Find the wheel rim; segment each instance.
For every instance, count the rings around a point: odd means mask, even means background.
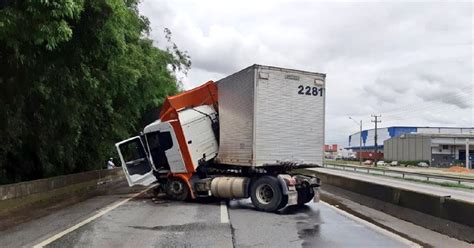
[[[171,183],[169,187],[171,192],[171,193],[175,195],[179,195],[183,193],[183,187],[182,183],[181,183],[178,181],[175,181],[171,182]]]
[[[270,185],[266,184],[261,184],[263,185],[259,185],[256,189],[256,196],[258,201],[262,204],[268,204],[273,200],[274,196],[274,191],[272,187]]]

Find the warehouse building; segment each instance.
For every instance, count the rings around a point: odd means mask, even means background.
[[[469,147],[469,143],[474,143],[474,135],[468,134],[432,134],[421,133],[417,134],[404,134],[400,136],[391,138],[384,141],[384,159],[394,161],[427,161],[431,166],[440,167],[448,167],[454,165],[465,165],[467,147]],[[469,149],[470,162],[474,157],[474,147],[472,144]]]
[[[345,149],[351,150],[356,153],[357,157],[361,156],[365,159],[383,159],[384,141],[406,134],[449,134],[470,135],[474,135],[474,127],[465,128],[453,127],[425,127],[403,126],[391,126],[393,127],[379,128],[377,130],[378,137],[377,147],[375,147],[375,129],[364,130],[353,134],[349,136],[348,145]],[[360,138],[361,140],[361,150],[360,147]],[[376,149],[378,152],[374,153]]]

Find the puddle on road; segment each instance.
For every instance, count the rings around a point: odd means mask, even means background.
[[[312,228],[308,228],[302,229],[298,232],[300,238],[304,239],[306,241],[308,237],[314,237],[314,236],[319,234],[320,229],[320,225],[318,224],[314,224]]]
[[[320,215],[319,209],[314,209],[309,206],[305,205],[294,209],[289,210],[290,214],[295,214],[295,217],[298,237],[303,241],[302,246],[305,247],[315,247],[320,236],[319,237],[321,226],[324,223]]]
[[[227,227],[228,225],[224,223],[212,223],[212,224],[201,222],[193,222],[195,223],[191,223],[179,225],[156,226],[152,227],[140,226],[129,226],[129,227],[137,229],[146,230],[161,231],[174,232],[180,232],[199,231],[205,229],[220,229],[224,226]]]

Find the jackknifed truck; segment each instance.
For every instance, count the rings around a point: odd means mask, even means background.
[[[226,199],[250,198],[257,210],[272,212],[290,205],[301,205],[319,197],[320,179],[313,175],[304,175],[298,172],[300,168],[316,167],[322,165],[323,157],[325,114],[325,74],[260,65],[253,65],[216,82],[210,81],[195,88],[167,98],[163,103],[159,119],[145,127],[140,135],[117,143],[116,147],[129,185],[150,185],[157,182],[157,187],[169,197],[175,200],[193,199],[210,196]]]

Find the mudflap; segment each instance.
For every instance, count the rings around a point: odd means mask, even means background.
[[[277,176],[277,178],[282,188],[282,191],[283,195],[287,196],[287,202],[285,205],[285,206],[289,205],[293,205],[297,204],[298,195],[296,189],[294,185],[291,185],[291,186],[287,183],[293,178],[289,175],[285,174],[281,174]]]
[[[317,203],[320,202],[320,187],[313,187],[313,190],[315,194],[313,198],[313,202]]]
[[[309,198],[302,199],[303,203],[307,203],[312,201],[316,203],[320,201],[320,188],[321,182],[319,178],[315,176],[311,175],[295,175],[294,178],[296,181],[296,188],[303,186],[304,187],[309,187],[314,194],[315,195],[311,198],[313,199]]]
[[[296,190],[294,191],[289,191],[287,197],[288,195],[288,201],[287,205],[297,205],[298,201],[298,194]]]

